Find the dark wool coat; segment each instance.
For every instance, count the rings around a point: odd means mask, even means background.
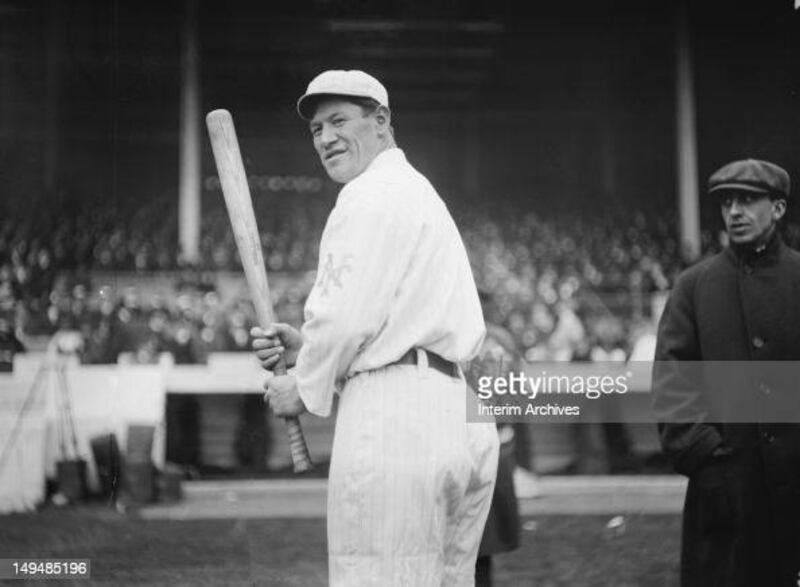
[[[800,576],[800,423],[739,423],[677,422],[677,411],[691,406],[702,416],[701,390],[675,385],[676,372],[659,366],[659,361],[750,361],[800,361],[800,253],[789,249],[776,236],[761,253],[728,249],[693,266],[679,276],[660,320],[653,381],[654,404],[663,449],[677,471],[690,478],[684,508],[680,582],[685,586],[797,587]],[[754,381],[752,394],[759,394],[758,402],[771,402],[776,395],[765,383]],[[796,406],[800,399],[800,376],[781,394]]]
[[[513,483],[513,471],[515,466],[514,449],[514,441],[501,444],[496,482],[490,509],[479,549],[479,556],[493,555],[514,550],[519,547],[521,526],[517,500]]]
[[[501,443],[496,481],[490,509],[479,549],[479,556],[489,556],[513,550],[519,547],[521,528],[518,505],[513,482],[513,472],[516,465],[515,453],[516,443],[520,441],[515,437],[511,441]],[[487,322],[487,333],[478,358],[472,361],[465,373],[467,380],[473,388],[477,387],[478,377],[488,374],[498,375],[501,364],[506,366],[511,371],[518,371],[520,367],[520,359],[513,336],[508,330]]]

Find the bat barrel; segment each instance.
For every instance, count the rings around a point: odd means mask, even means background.
[[[244,269],[252,300],[261,326],[267,328],[274,322],[270,294],[261,246],[261,241],[252,204],[249,187],[231,114],[226,109],[218,109],[207,113],[206,122],[221,185],[243,269]],[[298,418],[286,418],[292,455],[296,473],[309,470],[312,466]]]

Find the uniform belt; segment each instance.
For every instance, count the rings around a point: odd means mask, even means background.
[[[430,351],[424,350],[428,361],[428,366],[448,376],[459,378],[459,369],[457,364],[445,359],[437,354]],[[396,365],[418,365],[417,359],[418,357],[417,349],[410,349],[399,359],[391,364]]]

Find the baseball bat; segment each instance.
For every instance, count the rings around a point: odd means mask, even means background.
[[[218,109],[207,113],[206,122],[218,173],[237,246],[259,322],[262,328],[268,328],[274,321],[269,287],[263,259],[261,244],[247,179],[231,114],[226,109]],[[286,417],[286,421],[293,464],[295,473],[307,471],[313,467],[299,420],[295,417]],[[286,374],[286,363],[281,359],[274,369],[274,375]]]

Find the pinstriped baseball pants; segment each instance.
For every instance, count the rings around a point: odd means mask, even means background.
[[[330,586],[418,587],[467,586],[474,585],[474,566],[495,483],[499,446],[495,424],[466,423],[466,383],[424,366],[396,365],[360,374],[347,382],[339,401],[328,488],[328,537]]]

